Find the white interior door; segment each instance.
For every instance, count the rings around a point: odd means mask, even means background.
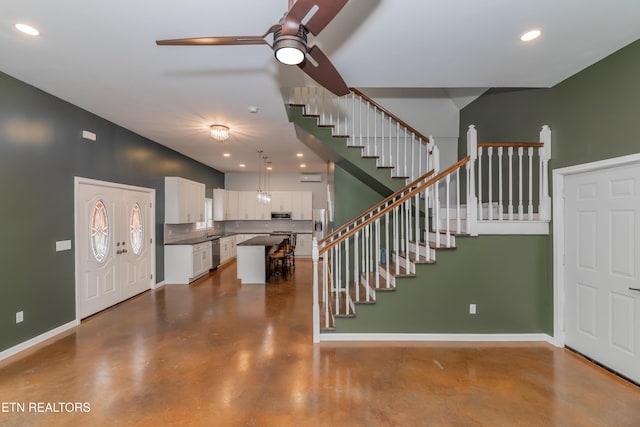
[[[85,318],[146,290],[151,286],[152,251],[151,247],[152,243],[150,235],[153,229],[151,222],[151,193],[114,187],[106,184],[78,183],[76,190],[77,301],[79,319]]]
[[[123,191],[122,198],[124,230],[120,233],[122,273],[122,299],[127,299],[149,289],[151,275],[150,268],[150,246],[152,242],[150,237],[149,222],[150,197],[148,193],[144,193],[133,191]]]
[[[640,265],[640,165],[629,165],[567,176],[565,183],[565,245],[566,345],[577,350],[634,381],[640,382],[640,292],[634,289],[640,288],[638,273]]]

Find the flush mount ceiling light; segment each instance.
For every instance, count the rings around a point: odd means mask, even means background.
[[[541,30],[532,30],[527,32],[523,34],[520,38],[521,41],[526,42],[531,41],[537,38],[541,35]]]
[[[226,141],[229,137],[229,133],[230,129],[227,126],[219,124],[215,124],[210,126],[210,133],[212,138],[220,142],[222,142]]]
[[[39,36],[40,32],[35,28],[26,24],[18,23],[16,25],[15,23],[15,28],[25,34],[32,36]]]

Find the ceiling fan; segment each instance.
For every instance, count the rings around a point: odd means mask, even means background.
[[[346,95],[350,92],[348,87],[338,72],[325,54],[315,45],[309,48],[307,44],[307,33],[317,36],[345,5],[348,0],[299,0],[295,2],[289,0],[289,9],[278,23],[269,28],[264,34],[255,36],[232,36],[185,38],[179,39],[157,40],[156,45],[244,45],[265,44],[273,49],[277,60],[288,65],[297,65],[304,72],[325,88],[338,96]],[[264,38],[273,33],[273,45],[269,44]]]

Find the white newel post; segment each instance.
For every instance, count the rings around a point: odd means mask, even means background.
[[[542,151],[542,170],[539,172],[542,174],[541,205],[540,213],[541,219],[547,220],[551,220],[551,201],[549,193],[548,167],[548,163],[551,157],[551,131],[548,125],[543,125],[540,134],[540,140],[544,145]]]
[[[478,157],[477,140],[477,132],[474,125],[470,125],[467,132],[467,155],[471,157],[466,167],[467,175],[467,198],[466,202],[467,228],[467,233],[473,236],[477,235],[478,202],[476,194],[475,175],[475,165]]]
[[[313,343],[320,343],[320,312],[319,299],[318,266],[319,254],[317,238],[313,236],[312,243],[312,261],[313,269],[312,267],[313,275],[313,307],[312,311],[313,319]]]

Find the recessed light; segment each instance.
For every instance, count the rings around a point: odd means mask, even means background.
[[[225,157],[229,157],[232,155],[229,153],[223,153],[223,156]]]
[[[23,33],[24,33],[31,36],[38,36],[40,33],[37,29],[33,27],[26,24],[18,23],[16,25],[15,23],[15,28]]]
[[[274,169],[270,166],[269,166],[265,169],[270,170]]]
[[[521,41],[522,41],[526,42],[531,41],[537,38],[541,35],[541,30],[532,30],[525,33],[520,37]]]
[[[305,168],[306,166],[306,164],[300,164],[301,169],[302,168]]]
[[[239,167],[244,168],[245,166],[245,164],[240,164]]]
[[[296,156],[299,157],[303,157],[303,153],[297,153]]]
[[[259,108],[256,106],[249,106],[248,108],[249,112],[254,114],[258,112]]]

